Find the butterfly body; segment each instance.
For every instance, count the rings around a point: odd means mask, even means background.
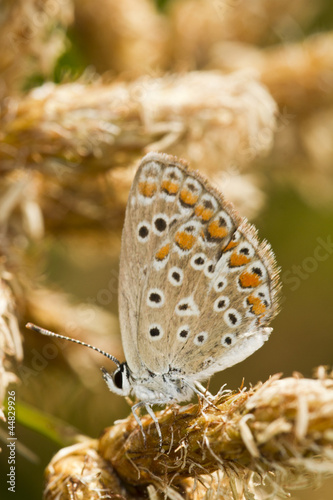
[[[136,379],[129,369],[126,362],[125,367],[121,367],[123,378],[120,383],[121,387],[115,386],[114,374],[112,375],[105,371],[103,376],[110,390],[119,394],[127,396],[131,395],[135,396],[138,400],[148,404],[165,404],[177,402],[187,401],[193,396],[193,388],[192,390],[193,381],[187,380],[183,378],[181,373],[177,373],[170,369],[168,373],[159,374],[147,372],[145,376],[141,376]]]

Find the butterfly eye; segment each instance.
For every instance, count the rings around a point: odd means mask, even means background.
[[[123,387],[123,376],[122,371],[123,370],[119,369],[114,372],[113,379],[114,383],[117,388],[122,389]]]

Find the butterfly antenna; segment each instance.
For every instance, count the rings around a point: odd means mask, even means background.
[[[120,363],[115,357],[108,353],[96,347],[84,342],[63,335],[57,334],[55,333],[40,327],[30,322],[25,325],[26,327],[27,328],[43,335],[57,338],[69,341],[92,349],[103,355],[112,361],[119,367]]]

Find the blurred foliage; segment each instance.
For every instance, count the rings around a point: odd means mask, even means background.
[[[162,12],[167,10],[168,6],[168,5],[170,2],[170,0],[154,0],[157,8]]]

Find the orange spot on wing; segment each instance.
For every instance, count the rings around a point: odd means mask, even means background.
[[[178,246],[183,250],[190,250],[193,246],[195,244],[196,238],[194,235],[186,233],[187,232],[177,232],[175,236],[175,240]]]
[[[167,244],[161,248],[160,249],[155,255],[155,258],[160,261],[164,260],[168,255],[170,251],[170,245],[169,243]]]
[[[153,197],[156,192],[157,188],[157,184],[153,182],[150,182],[146,181],[144,182],[140,182],[138,186],[139,191],[144,197],[148,197],[149,198]]]
[[[250,258],[245,255],[241,254],[237,254],[236,252],[233,252],[230,257],[230,266],[232,267],[236,267],[244,265],[250,262]]]
[[[259,316],[263,315],[266,311],[267,308],[266,307],[264,303],[259,298],[252,295],[250,295],[247,299],[247,303],[252,306],[251,308],[251,312],[258,316]]]
[[[195,209],[195,213],[197,217],[200,217],[203,221],[207,221],[210,220],[214,213],[212,209],[205,208],[203,205],[198,205]]]
[[[232,249],[236,247],[239,243],[239,242],[231,240],[228,245],[224,248],[224,251],[227,251]]]
[[[199,196],[186,189],[182,189],[181,193],[180,194],[180,198],[183,203],[187,205],[192,206],[198,201]]]
[[[245,271],[240,275],[239,279],[240,285],[241,283],[242,288],[252,288],[256,287],[261,283],[261,279],[260,278],[257,274],[249,273]]]
[[[173,194],[173,195],[177,193],[179,188],[179,184],[171,181],[169,180],[164,180],[162,183],[161,188],[169,194]]]
[[[210,223],[208,227],[208,231],[211,237],[220,239],[226,236],[227,236],[228,232],[227,228],[224,226],[220,226],[218,221],[214,221]]]

